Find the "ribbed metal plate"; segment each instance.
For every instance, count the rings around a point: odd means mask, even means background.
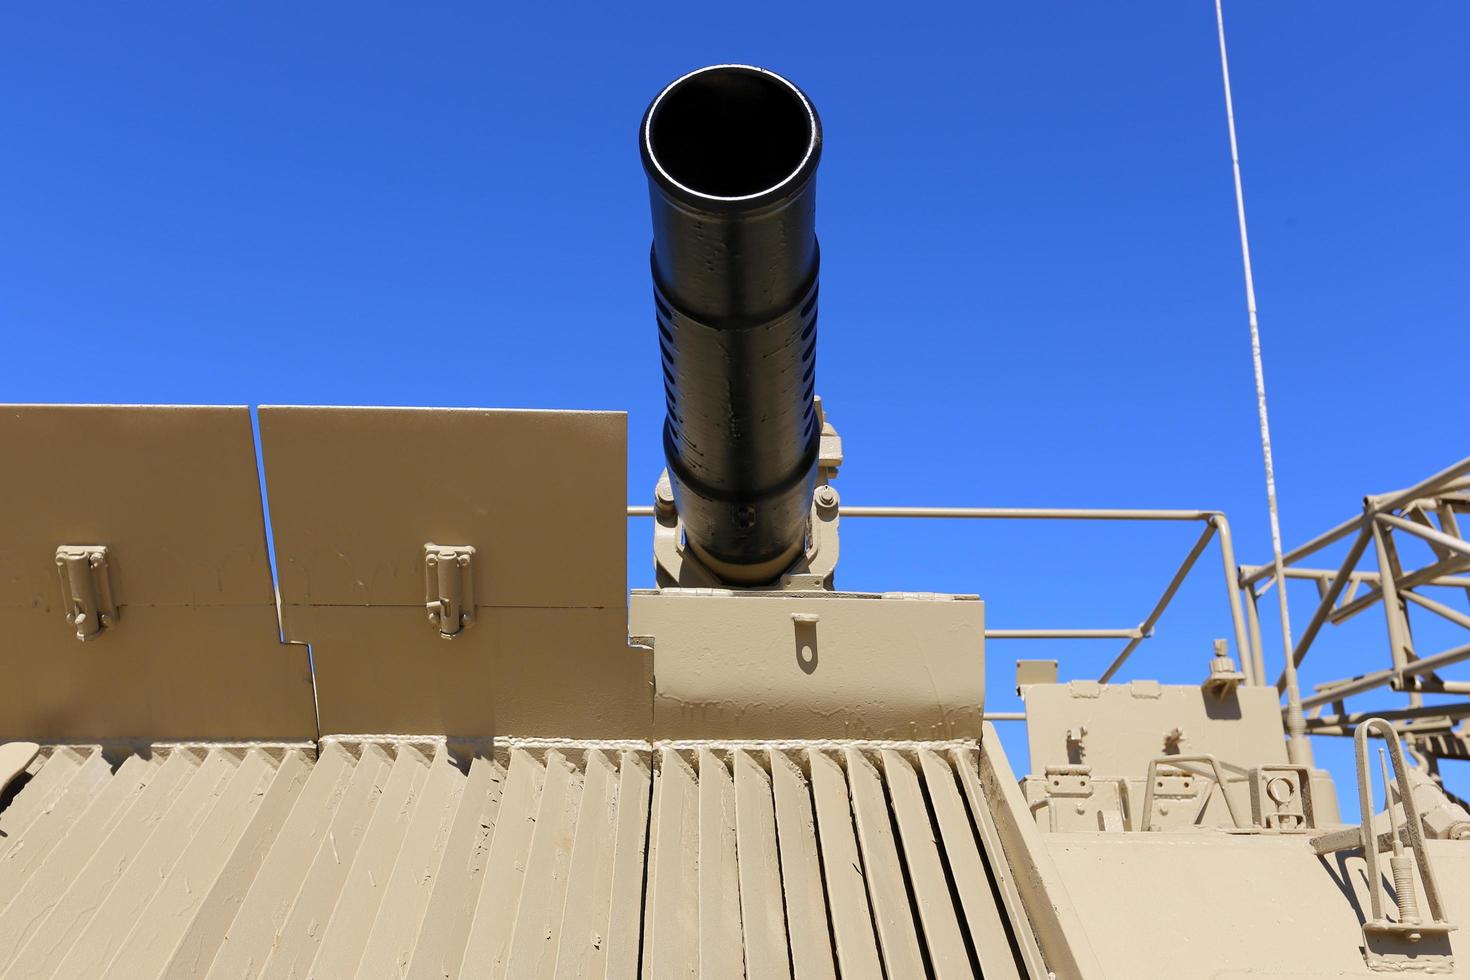
[[[824,977],[1019,977],[1009,926],[997,905],[971,807],[981,801],[974,749],[947,743],[893,745],[641,744],[516,745],[462,765],[440,744],[421,742],[328,743],[317,758],[302,748],[181,747],[126,758],[116,769],[91,748],[54,748],[33,763],[26,784],[0,816],[0,973],[8,977],[321,978]]]

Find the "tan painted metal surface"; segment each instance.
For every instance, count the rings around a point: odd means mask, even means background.
[[[1044,843],[991,722],[985,724],[976,761],[979,775],[972,775],[970,765],[956,766],[963,790],[988,854],[1004,853],[1004,862],[991,862],[1011,923],[1031,941],[1019,944],[1034,977],[1041,975],[1042,963],[1059,977],[1104,977],[1092,951],[1080,917],[1045,849]],[[960,750],[961,757],[970,757],[970,751]]]
[[[497,409],[339,408],[261,406],[259,416],[283,601],[291,604],[421,606],[424,594],[422,543],[476,545],[476,598],[481,606],[575,608],[621,605],[625,600],[626,416],[620,412],[529,411]]]
[[[38,753],[40,746],[33,742],[8,742],[0,746],[0,792],[6,787],[29,766]]]
[[[249,414],[244,407],[0,406],[0,456],[6,473],[0,492],[0,668],[27,681],[0,687],[0,738],[58,741],[101,739],[302,739],[316,736],[310,672],[305,648],[280,645]],[[81,643],[65,617],[71,599],[63,597],[54,555],[62,545],[104,545],[118,620],[89,642]]]
[[[1040,774],[1049,766],[1085,764],[1101,775],[1143,777],[1150,759],[1169,753],[1213,753],[1224,760],[1243,766],[1287,762],[1278,698],[1273,688],[1259,686],[1239,687],[1227,698],[1217,698],[1196,686],[1166,685],[1144,680],[1123,684],[1101,685],[1088,680],[1023,688],[1032,773]]]
[[[878,772],[863,754],[848,748],[844,754],[858,841],[878,940],[887,972],[902,976],[918,976],[924,973],[917,925],[911,912],[893,827],[884,799]]]
[[[439,637],[420,609],[381,607],[301,607],[287,614],[295,635],[310,636],[317,671],[322,730],[329,735],[430,733],[485,737],[493,734],[601,738],[646,737],[651,729],[650,658],[626,643],[626,612],[621,606],[607,609],[526,609],[484,611],[475,625],[450,641]]]
[[[1304,836],[1168,835],[1093,835],[1047,834],[1046,849],[1098,962],[1099,976],[1162,980],[1181,976],[1384,977],[1368,969],[1363,959],[1361,921],[1369,906],[1361,855],[1340,855],[1320,861]],[[1431,841],[1432,857],[1443,878],[1463,883],[1470,878],[1470,854],[1459,842]],[[1452,921],[1465,922],[1470,909],[1464,887],[1446,903]],[[1464,976],[1470,972],[1459,958],[1453,975]]]
[[[49,838],[73,862],[36,862],[16,890],[0,895],[0,953],[8,977],[620,977],[681,975],[779,977],[845,976],[973,975],[1018,976],[1009,938],[976,928],[972,897],[952,893],[949,882],[982,848],[956,782],[974,762],[948,742],[839,750],[788,743],[528,745],[458,765],[441,743],[329,743],[316,762],[300,748],[180,749],[127,758],[113,774],[94,750],[52,752],[16,800],[35,792],[52,803],[11,840],[7,855]],[[959,809],[935,820],[924,800],[942,798]],[[850,861],[826,861],[845,847]]]
[[[277,642],[247,417],[239,409],[61,409],[0,415],[0,440],[34,453],[49,425],[96,424],[125,481],[148,486],[147,465],[179,471],[168,493],[120,492],[130,509],[26,489],[37,522],[3,542],[0,633],[56,657],[57,675],[0,696],[0,728],[32,740],[0,746],[0,775],[14,778],[0,817],[0,975],[21,977],[530,978],[1366,976],[1372,964],[1470,974],[1444,930],[1470,914],[1470,856],[1462,852],[1461,810],[1421,773],[1428,856],[1389,858],[1388,918],[1373,923],[1359,836],[1395,843],[1383,816],[1367,830],[1337,826],[1335,790],[1325,773],[1288,767],[1275,691],[1241,682],[1227,655],[1205,685],[1056,683],[1030,669],[1023,685],[1033,771],[1019,784],[983,715],[984,605],[972,597],[710,589],[639,592],[624,606],[621,415],[272,408],[263,414],[265,464],[276,509],[282,621],[291,640],[312,643],[325,740],[318,742],[298,647]],[[177,526],[200,523],[203,499],[231,529],[185,538]],[[1448,920],[1415,923],[1432,890]],[[1279,824],[1309,794],[1312,824]],[[190,452],[200,438],[212,444],[208,470]],[[57,576],[56,551],[83,556]]]
[[[948,886],[951,848],[977,848],[970,821],[939,826],[923,805],[924,794],[953,788],[956,777],[946,746],[934,746],[934,764],[924,771],[912,766],[920,747],[826,749],[735,744],[662,750],[654,821],[655,849],[650,858],[646,955],[651,957],[650,976],[783,975],[795,956],[798,977],[834,975],[834,958],[843,976],[903,976],[974,975],[977,968],[1015,976],[1017,968],[1009,938],[973,932]],[[785,929],[776,929],[769,917],[772,906],[779,909],[778,884],[785,894]],[[906,779],[901,786],[893,783],[889,765]],[[731,763],[735,766],[733,804],[730,809]],[[789,937],[791,954],[781,955]],[[929,898],[911,903],[911,894]],[[774,855],[769,844],[782,841]]]
[[[647,736],[649,663],[626,645],[625,416],[619,413],[488,410],[263,407],[260,411],[261,440],[274,530],[285,636],[312,645],[323,733],[449,734],[619,738]],[[473,547],[473,622],[448,641],[425,619],[425,544]]]
[[[646,773],[645,765],[631,752],[622,759],[628,776],[636,782],[627,787],[620,786],[617,754],[594,749],[586,754],[581,806],[565,881],[578,883],[574,891],[567,885],[559,930],[558,947],[553,958],[556,978],[600,975],[606,968],[608,943],[607,924],[613,908],[613,873],[618,851],[619,802],[624,804],[627,819],[646,825],[646,807],[626,804],[634,800],[646,799],[647,782],[639,777]],[[618,901],[635,910],[638,905],[637,895]],[[644,845],[641,840],[630,846],[640,855]]]
[[[756,738],[946,739],[979,736],[984,695],[983,604],[971,598],[944,596],[823,596],[711,594],[688,590],[634,591],[630,603],[631,634],[653,637],[655,682],[654,731],[659,738]]]
[[[31,879],[38,887],[33,895],[18,894],[0,915],[0,969],[20,976],[50,975],[124,875],[201,765],[203,753],[185,750],[172,753],[116,826],[86,856],[86,863],[72,874],[61,875],[62,868],[44,867]],[[217,778],[219,767],[217,763],[208,774]],[[208,777],[200,786],[211,786]],[[73,850],[66,841],[61,847]]]
[[[26,782],[26,788],[33,790],[23,802],[18,798],[0,814],[0,833],[7,840],[26,827],[38,816],[54,805],[57,799],[65,790],[73,775],[94,753],[84,749],[60,747],[47,758],[37,760],[38,748],[34,743],[12,743],[18,751],[11,754],[15,764],[24,759],[24,765],[13,767],[35,775]],[[6,782],[14,780],[18,772]]]
[[[120,883],[107,900],[110,915],[105,919],[95,918],[77,939],[54,976],[79,978],[98,977],[106,967],[118,975],[144,975],[163,966],[160,961],[176,946],[183,928],[192,920],[208,891],[203,885],[217,878],[276,778],[278,761],[263,750],[253,749],[233,765],[197,806],[194,817],[183,816],[194,800],[176,804],[180,819],[158,828],[149,842],[158,844],[151,853],[139,857],[132,880]],[[191,782],[204,782],[198,775]]]
[[[984,605],[972,597],[663,589],[622,600],[621,415],[276,408],[267,412],[266,472],[280,492],[281,615],[290,638],[313,643],[325,741],[227,741],[223,733],[264,734],[303,714],[301,692],[261,705],[302,647],[277,643],[262,553],[225,534],[178,558],[176,537],[107,536],[101,524],[57,526],[6,560],[9,634],[58,652],[66,685],[0,697],[1,729],[25,735],[41,711],[54,715],[29,742],[0,746],[0,771],[18,788],[0,811],[0,973],[6,976],[211,978],[932,977],[1365,976],[1371,963],[1470,973],[1441,930],[1419,945],[1407,938],[1432,869],[1450,926],[1470,912],[1470,858],[1460,851],[1461,811],[1423,774],[1428,858],[1390,857],[1389,919],[1364,923],[1369,897],[1357,829],[1337,826],[1335,792],[1325,773],[1287,768],[1275,691],[1239,682],[1227,655],[1216,685],[1050,683],[1028,670],[1023,686],[1033,771],[1019,784],[983,715]],[[181,476],[193,499],[218,483],[225,518],[250,531],[261,520],[247,429],[238,410],[114,410],[95,415],[103,429],[133,419],[156,460],[185,460],[183,433],[206,433],[231,450],[216,472]],[[103,555],[113,611],[87,633],[59,615],[76,583],[56,576],[56,547]],[[1264,794],[1289,781],[1313,800],[1314,824],[1285,833],[1252,810],[1280,818]],[[94,686],[126,670],[156,682],[121,714],[102,703]],[[190,508],[166,495],[105,516],[130,532],[162,527],[162,502]],[[542,485],[517,479],[554,445],[583,460]],[[144,738],[198,731],[213,737],[150,747]],[[56,596],[16,605],[31,576]],[[472,464],[430,451],[445,444],[471,447]],[[80,731],[107,738],[107,750],[75,739]],[[1169,764],[1204,759],[1204,777]],[[1394,843],[1382,817],[1367,836]],[[193,628],[208,641],[170,645]],[[37,745],[59,730],[74,744]],[[1364,958],[1365,934],[1387,937]],[[1312,841],[1342,848],[1318,859]]]
[[[733,754],[736,834],[739,856],[738,870],[743,939],[747,968],[750,975],[768,977],[790,977],[788,939],[781,892],[781,874],[771,778],[756,755],[746,750],[738,750]]]

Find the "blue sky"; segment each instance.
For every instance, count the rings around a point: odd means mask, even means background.
[[[1242,561],[1265,561],[1269,552],[1212,4],[1137,2],[802,9],[777,4],[699,5],[291,4],[6,5],[0,28],[0,400],[458,405],[627,409],[630,500],[646,501],[660,465],[661,402],[647,266],[648,218],[634,131],[645,102],[671,77],[706,63],[743,60],[787,73],[810,93],[825,121],[818,218],[824,258],[819,390],[847,445],[839,487],[848,503],[1212,507],[1231,515]],[[1470,254],[1469,6],[1235,0],[1226,6],[1286,535],[1297,542],[1353,513],[1364,494],[1403,486],[1467,453],[1463,412]],[[1131,626],[1145,614],[1194,534],[1184,527],[848,523],[839,582],[849,588],[980,592],[993,626]],[[1193,682],[1206,670],[1210,638],[1229,633],[1217,558],[1209,555],[1130,673]],[[1011,709],[1014,658],[1057,655],[1065,677],[1094,676],[1116,651],[1112,644],[1010,644],[989,646],[990,707]],[[1305,672],[1308,683],[1374,666],[1386,655],[1377,615],[1328,635]],[[649,583],[648,528],[630,526],[630,583]],[[1318,746],[1342,778],[1346,746]]]

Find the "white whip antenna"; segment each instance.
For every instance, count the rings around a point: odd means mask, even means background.
[[[1260,432],[1263,454],[1274,570],[1285,659],[1285,691],[1287,700],[1288,753],[1294,765],[1312,765],[1312,755],[1303,715],[1289,619],[1285,582],[1283,554],[1270,434],[1257,307],[1247,230],[1247,226],[1221,0],[1215,0],[1220,55],[1237,209]]]

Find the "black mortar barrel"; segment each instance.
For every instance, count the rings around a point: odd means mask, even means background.
[[[649,181],[653,231],[652,271],[666,401],[665,452],[677,507],[689,545],[705,563],[731,584],[759,584],[776,578],[802,550],[816,476],[820,434],[814,400],[819,253],[815,231],[815,177],[822,141],[819,117],[801,90],[778,74],[750,66],[722,65],[697,70],[672,82],[650,104],[640,128],[641,156]]]

